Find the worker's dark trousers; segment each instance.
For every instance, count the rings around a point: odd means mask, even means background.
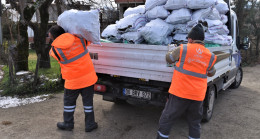
[[[74,113],[76,106],[76,101],[79,95],[80,94],[81,94],[84,108],[85,116],[85,124],[86,128],[91,127],[95,124],[94,111],[93,106],[93,102],[94,86],[90,86],[82,89],[73,90],[67,89],[65,89],[64,96],[64,115],[63,113],[64,118],[64,122],[70,124],[74,124]]]
[[[169,98],[166,104],[159,121],[158,137],[156,138],[163,138],[161,139],[167,138],[170,136],[169,135],[172,125],[176,119],[180,117],[181,115],[185,113],[189,126],[189,138],[196,138],[194,139],[200,138],[200,130],[201,128],[200,123],[202,119],[203,107],[203,102],[201,101],[197,101],[186,99],[181,98],[174,95],[170,94]]]

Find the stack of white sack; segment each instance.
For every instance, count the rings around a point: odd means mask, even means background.
[[[124,17],[127,17],[128,15],[137,14],[144,14],[145,12],[145,6],[143,5],[139,5],[139,6],[132,8],[131,7],[127,9],[124,13]]]
[[[191,9],[198,9],[192,13],[192,19],[189,23],[188,21],[188,26],[191,27],[195,26],[198,22],[199,20],[206,21],[208,24],[207,33],[207,37],[205,37],[205,42],[208,43],[215,43],[223,45],[231,44],[232,42],[232,37],[228,36],[230,32],[225,24],[228,22],[228,18],[225,14],[229,11],[228,5],[222,0],[207,0],[209,1],[201,0],[187,0],[187,6]],[[197,2],[198,6],[193,5]],[[210,37],[214,37],[215,38],[210,38]],[[201,3],[204,2],[204,4]]]
[[[173,38],[169,36],[173,31],[173,26],[167,23],[161,19],[158,18],[158,19],[153,20],[145,25],[146,26],[141,29],[140,29],[141,34],[144,38],[149,44],[158,45],[167,45],[171,43],[172,39]]]
[[[97,10],[86,11],[74,10],[70,10],[63,12],[58,18],[57,24],[63,28],[66,32],[76,35],[79,37],[82,37],[91,42],[95,44],[100,44],[100,28],[99,15],[99,11]]]
[[[127,40],[132,43],[146,43],[150,44],[167,45],[172,43],[187,42],[187,37],[188,33],[200,20],[208,23],[207,33],[207,37],[205,39],[205,43],[215,43],[223,45],[231,44],[233,38],[227,35],[231,33],[226,25],[228,21],[227,13],[229,10],[228,4],[221,0],[146,0],[145,6],[144,5],[133,8],[129,8],[125,13],[125,17],[116,23],[119,36],[125,36],[121,39]],[[171,32],[165,30],[165,28],[169,28]],[[146,41],[145,42],[141,42],[142,38]],[[139,24],[136,28],[135,24]],[[167,25],[163,29],[163,25]],[[136,32],[134,33],[127,33],[129,32]],[[145,11],[143,14],[144,8],[145,7]],[[132,35],[136,34],[136,36]],[[141,9],[143,10],[136,10]]]
[[[109,41],[116,42],[120,42],[121,40],[121,36],[118,32],[116,25],[117,24],[110,24],[112,25],[107,26],[105,30],[102,32],[101,36],[104,38],[108,39]]]

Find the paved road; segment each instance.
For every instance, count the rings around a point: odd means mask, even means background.
[[[56,128],[56,122],[61,121],[62,120],[63,104],[63,94],[58,94],[54,96],[56,97],[43,102],[18,107],[5,109],[0,108],[0,138],[3,139],[37,139],[41,138],[48,139],[117,139],[151,139],[155,138],[159,119],[162,109],[158,107],[150,106],[119,105],[109,102],[103,101],[101,96],[95,94],[94,102],[96,115],[96,119],[99,125],[98,130],[88,133],[84,133],[84,117],[81,99],[77,102],[78,106],[75,113],[75,128],[73,132],[65,131],[61,131]],[[260,65],[254,67],[248,67],[244,68],[244,79],[240,87],[234,90],[228,90],[221,92],[215,106],[213,117],[209,123],[202,123],[202,139],[260,139],[260,80]],[[173,126],[170,139],[186,139],[188,134],[188,129],[185,118],[180,118]],[[3,125],[1,121],[9,121],[13,123],[8,125]]]

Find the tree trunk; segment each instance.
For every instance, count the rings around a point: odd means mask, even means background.
[[[257,38],[256,45],[256,57],[258,60],[259,56],[259,47],[260,43],[259,45],[260,41],[260,36],[255,37]]]
[[[50,60],[49,53],[48,53],[50,49],[49,45],[46,44],[46,40],[42,38],[46,38],[46,33],[43,33],[46,31],[34,31],[34,38],[35,48],[37,55],[41,55],[41,56],[39,64],[39,68],[49,68],[51,67],[50,62]]]
[[[19,36],[18,43],[16,47],[17,47],[17,56],[15,58],[15,63],[17,63],[15,70],[15,72],[22,71],[22,70],[24,71],[28,71],[28,64],[29,48],[29,44],[28,40],[27,27],[29,26],[22,24],[20,21],[17,26],[19,31]]]
[[[40,14],[40,18],[41,22],[40,23],[34,31],[34,41],[37,55],[41,55],[39,66],[39,68],[49,68],[51,67],[50,62],[49,51],[51,47],[50,46],[46,44],[46,40],[48,27],[49,15],[48,9],[52,1],[53,0],[46,0],[46,1],[39,9]]]
[[[253,50],[252,45],[249,50],[249,63],[252,63],[254,57],[253,54]]]

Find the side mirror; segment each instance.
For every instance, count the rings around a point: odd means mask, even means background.
[[[242,44],[240,44],[240,49],[247,50],[250,48],[250,44],[249,37],[244,37]]]

